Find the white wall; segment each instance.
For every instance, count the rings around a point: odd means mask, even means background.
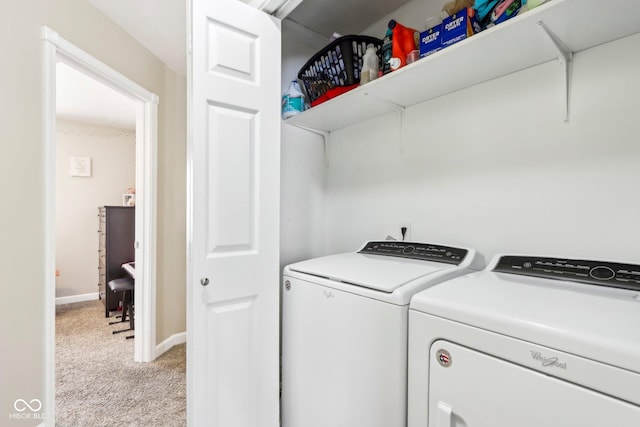
[[[324,253],[324,243],[322,235],[323,220],[324,182],[326,167],[323,138],[319,136],[283,123],[281,133],[282,137],[281,152],[281,223],[280,261],[281,266],[303,259],[319,256]],[[282,25],[282,93],[287,89],[291,80],[296,79],[300,69],[311,57],[331,41],[305,29],[293,22],[285,19]]]
[[[57,121],[56,156],[56,268],[61,274],[56,280],[56,297],[80,295],[98,292],[98,264],[97,207],[107,205],[122,206],[122,196],[129,187],[135,188],[135,131],[62,120]],[[69,175],[70,157],[91,157],[92,177],[76,177]]]
[[[527,253],[637,262],[640,245],[640,199],[637,192],[640,187],[640,157],[638,101],[640,96],[640,34],[574,55],[570,123],[563,123],[562,71],[556,62],[551,62],[409,108],[405,114],[405,138],[401,141],[397,115],[392,114],[332,133],[325,187],[325,206],[324,245],[327,253],[354,250],[365,240],[383,238],[389,234],[398,235],[399,221],[412,221],[412,240],[475,247],[489,259],[494,253]]]
[[[297,78],[297,74],[304,65],[311,57],[325,46],[331,41],[301,26],[290,20],[286,19],[282,21],[282,51],[281,80],[282,92],[286,91],[291,81]]]
[[[384,36],[388,27],[388,23],[390,19],[394,19],[399,23],[407,27],[420,31],[424,31],[425,22],[428,17],[435,16],[441,16],[442,12],[441,10],[446,1],[420,0],[411,0],[404,5],[365,29],[362,34],[368,35],[382,39]]]
[[[323,255],[325,250],[323,234],[324,216],[324,202],[325,194],[324,183],[326,168],[324,145],[321,137],[316,135],[310,136],[308,132],[288,125],[282,125],[281,164],[281,203],[280,212],[281,224],[280,261],[282,268],[290,263]]]

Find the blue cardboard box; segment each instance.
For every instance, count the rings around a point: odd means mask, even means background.
[[[419,53],[420,57],[424,57],[442,49],[442,27],[443,29],[442,23],[431,28],[426,31],[420,33],[420,38]]]
[[[477,20],[475,11],[473,8],[469,7],[458,12],[444,19],[442,23],[442,46],[445,47],[454,44],[471,36],[481,31],[481,27]]]

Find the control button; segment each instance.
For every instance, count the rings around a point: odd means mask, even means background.
[[[415,248],[414,246],[406,246],[403,250],[402,252],[405,254],[410,254],[414,252]]]
[[[592,278],[599,280],[606,280],[611,279],[615,277],[615,272],[611,268],[604,266],[598,266],[593,268],[592,268],[589,273]]]
[[[526,262],[522,265],[526,268],[528,268],[532,267],[532,264],[530,262]]]

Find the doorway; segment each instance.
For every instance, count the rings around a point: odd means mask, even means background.
[[[135,331],[134,360],[138,362],[149,362],[155,358],[155,287],[156,243],[154,231],[156,227],[156,163],[157,141],[157,111],[158,97],[62,38],[59,34],[47,27],[43,27],[45,85],[44,114],[45,192],[45,268],[47,273],[45,284],[45,359],[45,391],[46,407],[55,409],[55,299],[56,223],[55,219],[56,201],[56,63],[62,62],[136,102],[136,184],[135,241],[136,279],[135,305],[139,314],[135,316]]]
[[[135,163],[136,102],[62,62],[56,63],[56,214],[56,305],[87,301],[102,300],[105,316],[113,320],[113,310],[122,310],[122,293],[107,292],[106,283],[110,280],[128,276],[121,264],[134,261]],[[103,230],[107,212],[109,223],[117,224],[117,229],[109,227],[111,247],[106,248],[104,242],[109,234]],[[133,342],[131,342],[131,358],[133,361]],[[99,261],[96,270],[96,255]]]

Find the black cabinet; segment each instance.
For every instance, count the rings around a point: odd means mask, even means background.
[[[135,207],[106,206],[98,208],[99,229],[98,227],[99,243],[98,253],[99,262],[98,266],[99,274],[99,295],[105,306],[105,317],[109,317],[111,311],[116,311],[122,298],[121,294],[115,294],[108,289],[107,284],[112,280],[127,276],[121,265],[127,262],[134,261],[135,253],[134,247],[135,235]]]

